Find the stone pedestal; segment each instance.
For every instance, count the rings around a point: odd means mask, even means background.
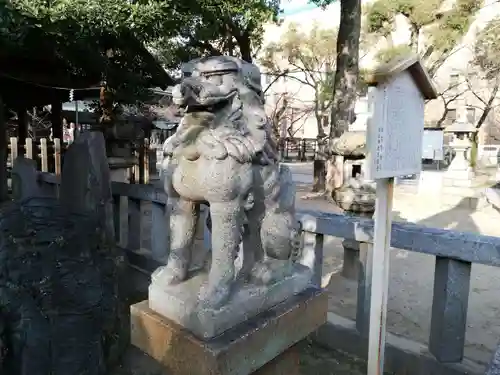
[[[151,310],[147,301],[131,306],[131,340],[134,345],[164,365],[168,374],[175,375],[295,375],[299,375],[298,359],[293,346],[316,330],[326,322],[327,308],[327,293],[311,288],[210,340],[201,340],[176,324]]]
[[[467,138],[462,140],[456,140],[452,145],[453,149],[455,150],[456,154],[450,165],[444,175],[443,185],[446,187],[448,186],[457,187],[471,187],[473,184],[473,180],[475,175],[473,169],[469,165],[469,161],[466,160],[466,153],[471,144]]]
[[[291,268],[283,278],[269,285],[256,285],[252,283],[234,284],[234,292],[227,304],[216,310],[205,307],[199,300],[199,292],[206,286],[208,275],[203,270],[186,281],[177,285],[166,286],[162,279],[162,269],[157,270],[153,275],[151,284],[149,288],[149,307],[156,312],[187,329],[199,338],[206,339],[214,337],[263,312],[284,301],[290,297],[305,290],[311,285],[312,271],[308,268],[299,264],[293,264]]]

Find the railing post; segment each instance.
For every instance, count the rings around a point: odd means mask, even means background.
[[[33,159],[33,142],[31,138],[27,138],[25,142],[25,152],[26,158],[31,159]]]
[[[135,183],[141,183],[140,180],[140,171],[141,165],[142,159],[141,161],[139,150],[138,152],[137,147],[134,151],[135,160],[137,161],[137,164],[133,164],[135,165],[132,168],[132,172],[133,178],[132,180],[131,178],[131,183],[137,184]]]
[[[145,180],[145,173],[146,163],[145,161],[147,153],[146,152],[146,143],[145,145],[144,143],[139,145],[138,158],[138,169],[139,173],[138,180],[139,178],[139,183],[142,184],[146,183]]]
[[[431,323],[429,343],[429,351],[441,362],[459,362],[463,359],[465,339],[468,304],[470,285],[471,263],[442,257],[436,257],[434,288]]]
[[[18,156],[18,139],[15,137],[10,137],[10,151],[11,157],[10,159],[11,163],[11,167],[13,167],[13,164],[15,160]]]
[[[150,154],[151,156],[149,140],[146,138],[144,141],[144,184],[149,184],[150,180]]]
[[[342,272],[342,276],[350,280],[358,280],[359,276],[360,262],[360,243],[356,241],[346,239],[341,243],[344,249],[343,260]]]
[[[372,244],[366,243],[359,243],[359,263],[358,278],[357,299],[356,322],[356,328],[362,337],[368,338],[369,330],[370,311],[371,289],[371,284],[372,276],[371,274],[373,258]]]
[[[128,198],[128,225],[127,232],[128,234],[127,249],[132,250],[139,250],[141,247],[141,201],[136,199]]]
[[[114,194],[113,199],[113,220],[115,235],[115,239],[118,244],[121,244],[121,196],[115,196]]]
[[[169,253],[169,238],[168,236],[169,226],[166,207],[165,204],[160,203],[156,202],[152,202],[152,215],[151,219],[152,223],[151,232],[151,249],[154,260],[166,261]]]
[[[42,172],[48,172],[48,154],[47,139],[43,137],[40,141],[40,150],[41,164],[41,168]]]
[[[323,253],[324,235],[308,232],[304,232],[304,242],[303,251],[300,258],[299,263],[313,270],[313,284],[321,289],[322,286],[322,275],[323,257]]]
[[[53,142],[54,150],[54,167],[55,175],[59,176],[60,174],[61,176],[61,142],[59,138],[54,138]]]

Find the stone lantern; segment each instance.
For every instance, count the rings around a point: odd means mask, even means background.
[[[476,127],[469,122],[461,120],[455,122],[445,129],[445,133],[453,133],[453,138],[450,144],[455,154],[455,156],[451,162],[445,175],[445,185],[460,186],[470,186],[475,173],[469,163],[467,152],[471,149],[473,136],[477,131]]]

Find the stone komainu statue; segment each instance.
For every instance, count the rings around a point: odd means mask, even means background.
[[[186,280],[190,263],[190,253],[200,204],[208,204],[209,208],[212,236],[212,259],[208,285],[201,297],[201,301],[214,308],[221,306],[229,298],[231,286],[237,278],[250,279],[257,283],[271,283],[284,274],[299,248],[299,224],[295,217],[295,190],[289,169],[278,162],[276,142],[272,138],[271,126],[265,113],[260,85],[260,73],[257,67],[235,58],[221,56],[201,59],[194,62],[191,76],[185,78],[173,91],[174,102],[185,109],[185,114],[175,135],[168,139],[164,145],[165,157],[162,168],[162,172],[170,210],[170,231],[171,237],[170,254],[167,265],[155,275],[169,285],[179,283]],[[234,258],[240,247],[243,265],[239,271],[235,269]]]
[[[109,223],[104,218],[110,214],[106,196],[102,194],[110,186],[103,169],[95,168],[99,152],[91,148],[93,140],[78,139],[66,152],[59,198],[39,182],[33,161],[21,158],[15,161],[13,171],[13,190],[16,200],[2,205],[0,215],[0,374],[19,375],[100,375],[108,373],[108,365],[115,361],[128,344],[128,310],[121,286],[124,261],[109,233]],[[101,156],[105,157],[103,146]]]

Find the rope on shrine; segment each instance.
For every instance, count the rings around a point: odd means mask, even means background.
[[[30,81],[17,77],[11,75],[0,71],[0,76],[20,82],[31,85],[41,87],[39,88],[44,88],[58,90],[64,90],[68,91],[72,90],[77,91],[83,91],[87,90],[100,89],[100,87],[99,86],[95,86],[82,88],[72,88],[55,86],[47,85],[31,81]]]

